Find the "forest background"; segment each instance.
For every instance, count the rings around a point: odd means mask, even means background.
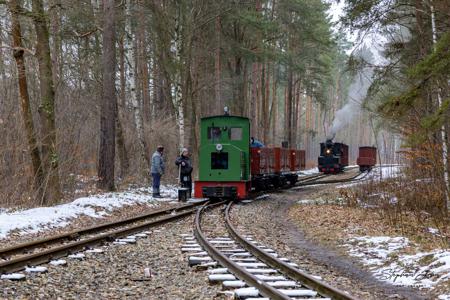
[[[315,166],[319,150],[318,143],[336,132],[336,139],[350,145],[351,162],[356,159],[358,145],[376,145],[381,163],[402,163],[408,165],[410,179],[430,178],[438,183],[437,199],[444,199],[448,191],[444,171],[449,169],[443,157],[449,129],[448,115],[449,7],[445,0],[426,1],[400,0],[361,1],[281,0],[218,1],[204,0],[79,0],[0,0],[0,186],[2,207],[46,205],[63,201],[88,191],[85,186],[94,183],[102,190],[111,190],[129,184],[147,185],[149,181],[149,160],[157,144],[165,145],[168,169],[165,182],[175,182],[177,172],[172,162],[182,147],[190,148],[196,165],[199,139],[199,121],[201,117],[223,113],[223,106],[228,106],[232,114],[246,116],[252,120],[252,135],[266,144],[278,145],[287,140],[291,146],[306,149],[308,166]],[[332,21],[329,12],[331,3],[341,3],[344,11],[339,25]],[[348,41],[349,31],[357,37],[353,44]],[[424,171],[417,173],[418,163]]]

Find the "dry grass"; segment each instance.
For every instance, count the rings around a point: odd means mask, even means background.
[[[414,215],[408,215],[404,216],[402,226],[395,226],[380,214],[378,209],[370,208],[352,207],[327,204],[329,205],[297,205],[292,208],[290,212],[290,216],[307,234],[310,238],[321,241],[323,243],[334,246],[338,245],[350,235],[363,236],[404,236],[417,243],[424,250],[434,249],[438,247],[447,248],[448,244],[444,239],[436,235],[431,234],[427,229],[427,224],[418,224]]]

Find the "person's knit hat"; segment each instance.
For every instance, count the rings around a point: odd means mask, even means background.
[[[180,153],[181,156],[184,152],[189,152],[187,148],[182,148],[181,152]]]

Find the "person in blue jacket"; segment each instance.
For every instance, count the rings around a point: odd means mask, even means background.
[[[160,183],[161,177],[164,173],[165,169],[165,165],[163,157],[164,147],[160,145],[159,145],[156,150],[152,156],[151,164],[152,186],[153,197],[156,198],[161,198],[160,191]]]
[[[251,140],[250,147],[255,148],[260,148],[264,147],[264,144],[258,140],[257,140],[253,137],[251,137]]]

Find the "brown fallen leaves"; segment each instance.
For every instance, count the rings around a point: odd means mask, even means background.
[[[289,213],[289,217],[302,229],[309,238],[323,243],[329,246],[338,246],[346,241],[350,236],[404,236],[417,243],[419,247],[425,250],[433,249],[439,247],[445,247],[446,241],[442,234],[433,234],[429,232],[428,228],[433,227],[431,223],[423,223],[419,224],[414,216],[406,214],[402,216],[403,219],[401,224],[394,224],[387,219],[377,208],[364,208],[356,206],[349,207],[345,205],[327,204],[321,201],[322,197],[316,199],[318,204],[297,204],[292,207]],[[330,196],[328,192],[326,196]]]

